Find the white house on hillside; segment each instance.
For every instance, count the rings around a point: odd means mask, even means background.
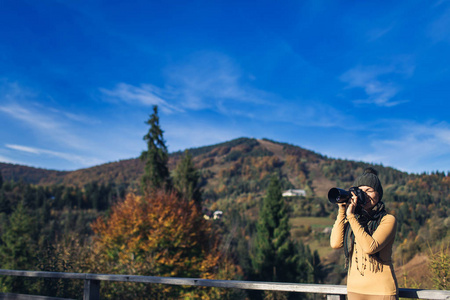
[[[282,194],[283,197],[303,196],[306,196],[306,191],[301,189],[291,189],[284,191]]]

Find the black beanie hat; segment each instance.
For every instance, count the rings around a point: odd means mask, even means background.
[[[354,187],[367,186],[372,187],[374,190],[378,192],[379,196],[379,200],[381,201],[383,194],[383,189],[380,181],[378,177],[378,172],[374,169],[370,167],[365,169],[363,174],[357,178],[353,184]]]

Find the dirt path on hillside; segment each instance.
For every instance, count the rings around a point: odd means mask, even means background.
[[[312,182],[312,187],[314,190],[315,194],[319,197],[323,197],[327,198],[328,192],[333,186],[334,188],[336,183],[330,180],[324,176],[320,168],[319,164],[315,163],[310,163],[312,164],[308,164],[308,168],[311,174],[310,177],[315,178]]]
[[[257,139],[261,146],[265,147],[265,148],[273,153],[277,157],[282,161],[285,161],[283,146],[278,144],[273,143],[265,140]]]

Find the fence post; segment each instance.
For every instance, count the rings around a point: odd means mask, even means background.
[[[328,294],[327,296],[327,300],[345,300],[346,298],[346,296],[341,294],[342,295],[334,295]]]
[[[95,280],[85,279],[84,282],[84,293],[83,300],[100,300],[100,282],[99,280]]]

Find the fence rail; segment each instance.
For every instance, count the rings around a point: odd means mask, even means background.
[[[69,279],[84,280],[84,289],[83,300],[96,300],[100,299],[100,281],[106,281],[127,282],[157,284],[194,286],[226,288],[232,288],[248,290],[259,290],[280,291],[319,294],[326,294],[328,300],[344,300],[347,293],[346,285],[309,284],[269,282],[226,280],[215,280],[192,278],[159,277],[151,276],[98,274],[82,273],[49,272],[41,271],[32,271],[10,270],[0,269],[0,275],[7,276],[16,276],[42,278]],[[398,295],[402,298],[431,299],[436,300],[450,300],[450,291],[444,290],[409,289],[401,288]],[[19,298],[22,299],[39,299],[29,295],[29,298]],[[27,297],[26,294],[21,296]]]

